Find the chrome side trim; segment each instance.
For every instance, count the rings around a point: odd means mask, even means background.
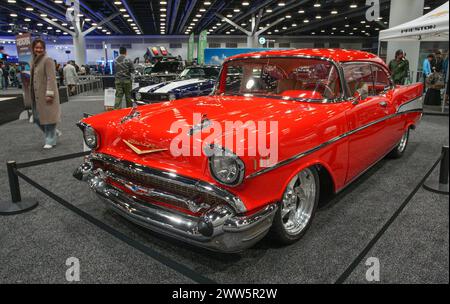
[[[403,104],[398,108],[397,113],[405,113],[417,111],[423,111],[423,97],[419,97],[419,98],[414,99]]]
[[[411,103],[414,103],[418,100],[423,99],[420,97],[404,103],[400,106],[395,114],[392,114],[355,129],[342,134],[309,150],[300,153],[278,163],[271,167],[265,168],[259,171],[253,173],[247,176],[246,179],[250,179],[274,170],[278,168],[289,164],[299,159],[307,156],[342,139],[384,121],[395,117],[401,115],[408,113],[417,112],[421,112],[424,110],[422,108],[418,109],[414,108],[409,109],[409,107],[401,108]]]
[[[107,163],[118,166],[126,170],[132,170],[142,174],[146,174],[158,179],[185,187],[217,197],[223,200],[227,203],[238,213],[244,213],[248,211],[241,199],[230,192],[213,184],[203,181],[194,179],[177,174],[173,172],[168,172],[145,166],[124,160],[120,160],[108,155],[100,153],[91,153],[91,159],[107,162]]]

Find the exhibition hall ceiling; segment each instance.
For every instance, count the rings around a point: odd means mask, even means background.
[[[249,31],[251,24],[251,15],[263,12],[261,22],[257,28],[262,28],[284,18],[281,22],[269,29],[264,35],[284,35],[355,36],[378,37],[378,31],[388,28],[389,22],[390,0],[380,0],[380,19],[372,22],[366,21],[366,0],[285,0],[166,0],[158,1],[152,0],[79,0],[80,17],[84,24],[84,29],[94,26],[99,26],[91,35],[185,35],[193,33],[198,34],[204,29],[213,35],[242,35],[242,32],[234,28],[220,18],[215,14],[221,14]],[[44,20],[47,18],[69,29],[71,25],[66,18],[67,2],[76,2],[76,0],[0,0],[0,35],[12,35],[25,32],[32,32],[54,36],[67,35],[64,30]],[[444,4],[447,0],[425,0],[425,12]],[[114,14],[118,15],[109,22],[100,26],[99,22]]]

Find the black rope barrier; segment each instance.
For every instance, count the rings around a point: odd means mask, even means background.
[[[16,170],[16,175],[23,179],[26,182],[40,191],[66,208],[70,210],[87,221],[118,239],[122,241],[164,265],[198,283],[205,284],[216,284],[216,282],[196,272],[188,267],[169,258],[141,243],[131,238],[82,210],[73,205],[36,182],[22,173]]]
[[[51,163],[62,161],[85,156],[89,155],[92,151],[84,151],[86,152],[81,152],[65,155],[50,158],[32,161],[24,163],[18,164],[16,165],[17,169],[19,169],[36,166]]]
[[[440,156],[423,178],[420,181],[414,189],[395,212],[383,226],[378,232],[370,241],[361,252],[346,269],[338,278],[335,282],[335,284],[343,284],[348,278],[355,269],[383,235],[395,220],[408,204],[414,196],[421,188],[430,175],[441,162],[445,154],[441,154]]]

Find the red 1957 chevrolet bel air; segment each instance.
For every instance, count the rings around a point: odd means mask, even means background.
[[[87,181],[90,186],[111,208],[131,221],[155,231],[208,249],[225,252],[238,252],[251,246],[269,233],[285,245],[299,240],[311,224],[318,204],[341,190],[385,156],[401,157],[407,147],[410,130],[415,128],[422,115],[422,84],[395,87],[384,62],[375,55],[359,51],[332,49],[302,49],[251,53],[228,58],[224,63],[214,92],[209,96],[185,99],[124,109],[98,115],[82,120],[79,125],[92,152],[74,174],[78,179]]]

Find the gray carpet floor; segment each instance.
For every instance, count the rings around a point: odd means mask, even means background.
[[[82,159],[76,159],[20,170],[25,174],[71,203],[170,259],[183,264],[200,274],[220,283],[333,283],[354,260],[408,196],[438,157],[442,145],[449,143],[448,117],[425,116],[417,131],[412,133],[410,144],[404,158],[397,160],[383,160],[370,170],[329,204],[318,212],[311,228],[302,240],[288,247],[278,247],[266,238],[254,247],[240,254],[216,254],[158,235],[136,226],[106,209],[89,191],[86,184],[76,181],[71,174]],[[192,280],[99,229],[25,183],[21,181],[22,197],[39,200],[39,207],[28,213],[0,218],[0,283],[66,283],[66,258],[77,257],[81,262],[81,283],[192,283]],[[347,283],[366,283],[366,258],[377,257],[381,264],[380,283],[449,283],[449,208],[448,197],[430,193],[421,189],[348,278]],[[42,151],[42,135],[36,127],[25,121],[17,121],[0,126],[0,163],[10,160],[21,162],[82,151],[82,136],[75,124],[84,114],[102,112],[103,106],[98,95],[91,93],[85,96],[76,96],[63,106],[63,122],[59,127],[63,133],[56,148],[49,151]],[[6,170],[3,164],[0,168],[0,203],[9,199]]]

